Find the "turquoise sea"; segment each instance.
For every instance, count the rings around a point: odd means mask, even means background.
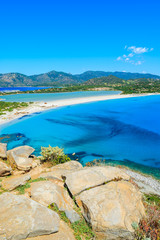
[[[128,166],[132,168],[143,172],[152,174],[160,179],[160,95],[151,96],[130,98],[110,100],[62,107],[41,113],[37,113],[30,116],[25,116],[13,122],[1,126],[0,135],[1,141],[8,143],[8,149],[22,145],[29,145],[35,148],[37,156],[40,152],[40,146],[58,146],[64,148],[65,152],[71,156],[72,153],[76,153],[74,158],[78,158],[80,162],[84,164],[95,159],[105,159],[107,163],[114,163]]]

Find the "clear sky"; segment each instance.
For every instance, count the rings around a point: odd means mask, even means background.
[[[145,72],[160,74],[160,0],[63,0],[0,0],[0,73],[13,72],[20,72],[26,74],[42,73],[53,70],[74,73],[80,73],[89,70],[120,71]]]

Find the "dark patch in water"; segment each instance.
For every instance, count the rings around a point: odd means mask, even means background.
[[[92,153],[91,156],[103,158],[105,156],[98,154]]]
[[[76,155],[82,156],[80,155],[84,155],[88,154],[84,151],[80,151],[82,152],[76,152]]]
[[[2,134],[0,137],[0,142],[3,143],[7,143],[8,145],[8,149],[10,149],[10,143],[15,142],[14,147],[16,147],[24,145],[31,145],[29,144],[31,140],[32,139],[27,138],[24,134],[18,133],[13,133],[11,134]]]
[[[146,159],[143,159],[144,162],[155,162],[157,160],[154,158],[150,158]]]
[[[67,125],[71,125],[75,127],[80,127],[84,129],[84,135],[80,137],[77,139],[72,140],[65,143],[65,147],[68,146],[77,146],[88,143],[99,141],[102,139],[107,141],[111,139],[119,136],[128,138],[128,136],[137,140],[144,143],[157,142],[156,144],[160,144],[160,135],[151,131],[132,125],[124,123],[118,120],[104,116],[91,116],[87,119],[89,119],[88,123],[86,122],[82,124],[78,122],[81,122],[79,121],[58,121],[58,123],[62,123]],[[91,121],[92,123],[91,125],[90,123]]]
[[[26,135],[19,133],[15,133],[11,134],[2,134],[0,137],[0,142],[4,143],[8,143],[12,141],[18,141],[26,137],[24,136]]]
[[[35,112],[34,115],[38,115],[42,113],[43,112]]]
[[[32,115],[25,115],[23,116],[17,119],[19,119],[19,120],[23,119],[27,117],[30,117]]]

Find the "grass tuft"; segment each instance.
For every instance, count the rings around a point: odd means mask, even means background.
[[[58,207],[54,204],[53,204],[49,206],[50,209],[58,213],[61,219],[68,224],[69,227],[73,230],[75,237],[77,240],[81,240],[85,239],[87,240],[91,240],[95,239],[95,235],[91,228],[86,221],[85,221],[79,208],[75,206],[75,209],[80,216],[80,220],[76,222],[72,223],[69,220],[66,216],[65,212],[63,211],[59,211]]]
[[[27,182],[27,183],[16,188],[16,189],[19,193],[20,194],[25,194],[25,189],[31,188],[30,187],[30,183]]]

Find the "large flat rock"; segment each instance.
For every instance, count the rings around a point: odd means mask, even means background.
[[[10,191],[14,189],[19,186],[23,185],[31,178],[29,174],[24,174],[24,175],[9,177],[10,178],[5,178],[2,182],[2,187],[5,189]]]
[[[83,166],[77,161],[72,160],[65,163],[61,164],[59,164],[51,168],[51,170],[57,169],[61,169],[74,170],[78,170],[83,168]]]
[[[32,168],[32,162],[33,162],[32,158],[29,158],[29,156],[33,153],[35,149],[29,146],[21,146],[16,148],[15,148],[11,150],[7,151],[7,158],[10,163],[11,166],[14,167],[19,168],[17,169],[22,170],[26,171]]]
[[[52,171],[48,172],[45,172],[40,174],[39,177],[42,178],[57,180],[63,181],[63,178],[62,178],[64,175],[72,173],[74,170],[62,169],[64,168],[60,169],[62,168],[55,168],[53,169],[49,169]]]
[[[12,239],[13,240],[18,240],[25,239],[28,237],[35,237],[40,235],[44,235],[53,233],[58,232],[59,228],[60,220],[58,214],[53,211],[34,201],[23,196],[19,196],[9,193],[3,193],[0,197],[0,236],[8,240]]]
[[[31,198],[36,201],[46,206],[48,206],[53,203],[56,204],[56,205],[60,211],[64,211],[71,222],[74,222],[79,220],[80,219],[78,214],[77,214],[73,208],[74,208],[74,204],[67,191],[62,187],[52,182],[48,181],[44,181],[42,182],[36,182],[31,184]]]
[[[124,171],[115,167],[106,166],[102,167],[89,167],[76,171],[69,173],[63,173],[63,175],[66,179],[65,182],[67,185],[72,195],[76,195],[89,188],[95,187],[96,186],[101,185],[105,183],[113,180],[117,180],[121,179],[125,180],[129,180],[130,178]]]
[[[125,181],[121,181],[115,182],[113,181],[102,186],[96,187],[89,190],[83,192],[77,196],[79,205],[86,220],[88,222],[91,224],[93,229],[103,237],[102,239],[107,239],[111,240],[124,239],[126,240],[133,239],[133,234],[132,236],[133,230],[132,225],[133,221],[138,223],[143,216],[145,216],[145,210],[141,198],[141,193],[130,183]]]
[[[3,143],[0,143],[0,158],[5,159],[3,158],[7,158],[7,144]]]
[[[10,175],[12,171],[12,168],[8,166],[7,165],[7,164],[1,161],[0,162],[0,177]]]

